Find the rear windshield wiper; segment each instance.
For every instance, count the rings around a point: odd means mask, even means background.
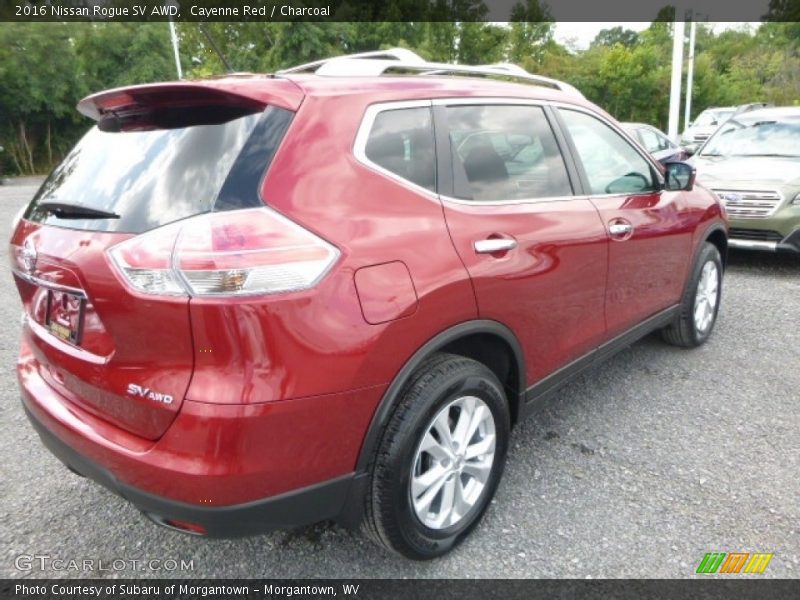
[[[55,202],[42,202],[37,205],[37,208],[53,214],[59,218],[66,219],[119,219],[121,215],[99,209],[78,205]]]

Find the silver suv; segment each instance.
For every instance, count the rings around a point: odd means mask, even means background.
[[[693,155],[718,128],[722,124],[735,115],[770,106],[766,103],[751,103],[738,106],[722,107],[710,107],[701,112],[696,118],[684,131],[681,136],[680,145],[687,151],[689,155]]]

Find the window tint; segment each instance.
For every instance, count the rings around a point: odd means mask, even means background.
[[[263,113],[247,115],[224,123],[142,131],[106,132],[95,126],[81,140],[46,180],[27,209],[26,218],[35,222],[77,229],[113,232],[140,233],[171,222],[215,209],[237,208],[261,204],[258,195],[258,183],[286,129],[292,112],[270,107]],[[41,203],[59,203],[82,206],[120,215],[115,219],[62,218],[42,207]],[[224,195],[221,190],[233,168],[236,173],[237,185],[228,184]],[[234,167],[243,148],[247,159],[243,166]],[[226,199],[218,208],[215,203],[219,196]],[[259,136],[254,141],[250,134]]]
[[[643,145],[650,153],[665,149],[656,133],[651,130],[644,128],[638,128],[637,132]]]
[[[724,122],[734,114],[734,110],[715,110],[707,109],[698,116],[692,125],[694,127],[706,127],[718,125]]]
[[[609,126],[594,117],[578,111],[560,109],[560,113],[572,138],[589,181],[592,193],[597,194],[614,194],[635,193],[654,189],[653,175],[648,161],[635,150],[625,139]]]
[[[478,105],[472,106],[453,106],[446,108],[455,183],[455,197],[482,201],[570,196],[572,191],[563,158],[542,108],[533,106]]]
[[[772,117],[743,115],[737,118],[729,120],[714,133],[701,152],[701,156],[763,156],[800,158],[800,118],[784,117]]]
[[[676,147],[674,143],[672,143],[669,139],[657,132],[655,134],[659,140],[661,150],[671,149]]]
[[[376,116],[366,144],[365,153],[367,158],[374,163],[407,180],[432,191],[435,191],[435,154],[431,112],[429,108],[410,108],[383,111]]]

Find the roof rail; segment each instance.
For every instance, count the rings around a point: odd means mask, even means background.
[[[277,72],[279,74],[299,73],[309,71],[317,71],[317,69],[330,61],[344,58],[351,59],[378,59],[424,64],[424,59],[412,51],[402,48],[391,48],[393,49],[366,52],[327,58],[285,69]]]
[[[408,49],[394,48],[389,50],[359,53],[320,60],[279,71],[277,75],[311,72],[317,75],[333,77],[356,76],[380,76],[391,70],[414,72],[420,75],[433,75],[458,74],[503,77],[519,80],[549,87],[582,97],[581,93],[574,87],[562,81],[530,73],[517,65],[506,63],[487,65],[460,65],[445,63],[426,62],[423,58]]]

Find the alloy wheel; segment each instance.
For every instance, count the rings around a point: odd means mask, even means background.
[[[444,529],[458,524],[478,502],[485,488],[494,464],[496,441],[495,421],[492,412],[484,401],[475,396],[464,396],[454,400],[441,409],[428,425],[416,451],[410,483],[411,502],[417,518],[429,529]]]
[[[694,306],[694,321],[697,331],[702,334],[706,332],[710,327],[713,321],[719,297],[719,271],[716,264],[711,261],[707,261],[703,267],[697,288]]]

